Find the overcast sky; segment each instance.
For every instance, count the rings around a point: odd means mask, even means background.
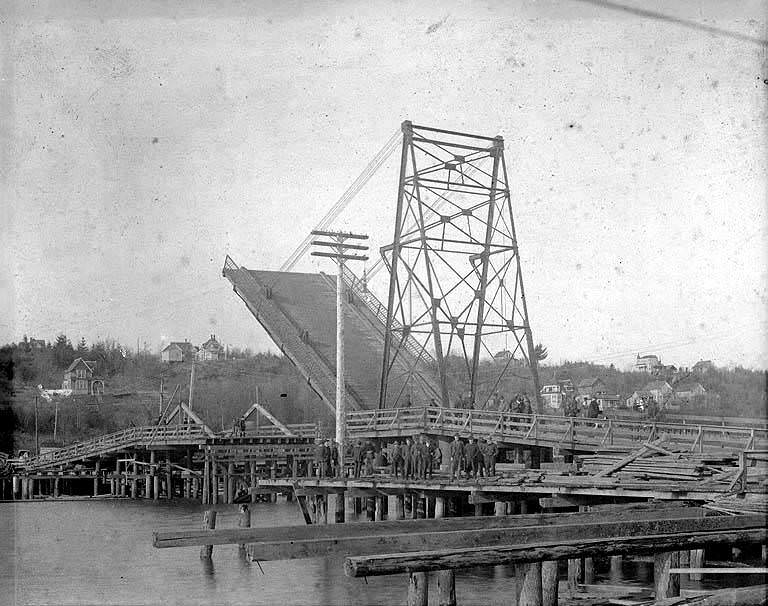
[[[226,253],[248,268],[276,269],[404,121],[504,137],[533,337],[547,345],[552,359],[587,359],[624,366],[638,353],[659,353],[664,362],[686,365],[707,357],[718,363],[768,368],[767,323],[766,116],[767,70],[765,1],[677,0],[438,2],[198,2],[57,2],[4,2],[0,8],[0,164],[2,208],[0,219],[0,343],[25,335],[51,340],[61,331],[74,340],[114,337],[134,347],[137,336],[156,350],[163,337],[201,342],[211,333],[234,345],[265,349],[272,344],[220,274]],[[377,246],[391,237],[398,168],[392,158],[336,225],[368,230]],[[299,268],[333,271],[329,265],[307,260]]]

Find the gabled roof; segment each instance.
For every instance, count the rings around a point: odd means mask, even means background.
[[[642,356],[638,354],[637,355],[637,360],[652,359],[659,360],[659,356],[652,354],[647,354]]]
[[[591,377],[593,378],[587,378],[582,380],[578,383],[578,387],[581,388],[586,387],[590,387],[594,385],[598,382],[602,382],[601,378],[595,377]]]
[[[95,361],[86,361],[82,358],[76,358],[70,365],[65,372],[71,372],[81,363],[86,366],[86,368],[92,372],[94,372],[95,367],[96,363]]]
[[[221,348],[221,344],[216,340],[215,335],[211,335],[211,336],[207,341],[202,344],[202,349]]]
[[[643,389],[644,391],[659,390],[664,389],[664,385],[665,387],[671,390],[671,387],[667,381],[658,380],[652,381],[646,385]]]
[[[706,391],[704,387],[699,382],[695,381],[689,381],[685,382],[679,383],[674,386],[675,391],[692,391],[698,388],[702,390]]]
[[[192,352],[197,351],[198,348],[191,343],[187,341],[183,342],[172,342],[162,349],[161,353],[173,347],[177,347],[179,349],[183,352]]]

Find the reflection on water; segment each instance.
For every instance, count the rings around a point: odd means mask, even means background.
[[[0,503],[0,603],[41,605],[46,604],[78,605],[87,604],[133,605],[140,604],[187,605],[234,604],[263,605],[282,604],[404,604],[408,587],[405,575],[354,580],[343,575],[342,558],[334,558],[254,563],[247,562],[237,545],[215,546],[212,561],[199,560],[199,547],[156,549],[152,547],[152,531],[159,530],[200,529],[202,515],[201,505],[189,502],[118,501]],[[508,604],[514,581],[514,569],[511,565],[462,571],[456,574],[457,600],[463,604]],[[264,527],[304,523],[294,504],[257,504],[252,509],[252,525]],[[609,584],[650,584],[652,565],[625,561],[621,567],[615,566],[597,578]],[[237,505],[218,506],[217,528],[237,527]]]

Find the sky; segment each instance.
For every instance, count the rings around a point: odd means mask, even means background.
[[[503,136],[533,339],[547,346],[551,360],[589,360],[626,367],[637,353],[657,353],[665,363],[688,365],[707,358],[718,364],[768,368],[768,223],[766,219],[766,94],[768,90],[767,1],[680,0],[675,2],[621,0],[382,2],[77,2],[4,2],[0,15],[0,343],[31,336],[52,340],[62,331],[74,341],[114,338],[134,348],[137,339],[155,352],[165,339],[203,341],[213,332],[223,343],[260,350],[275,348],[220,273],[226,254],[249,268],[277,269],[405,120],[441,128]],[[333,226],[369,232],[374,249],[392,238],[398,169],[393,156]],[[296,270],[333,271],[326,261],[303,259]]]

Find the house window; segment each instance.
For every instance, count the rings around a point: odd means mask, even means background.
[[[82,380],[78,380],[77,383],[77,390],[85,390],[86,388],[86,382]]]
[[[85,370],[83,369],[79,369],[76,371],[78,379],[79,378],[85,378]]]

